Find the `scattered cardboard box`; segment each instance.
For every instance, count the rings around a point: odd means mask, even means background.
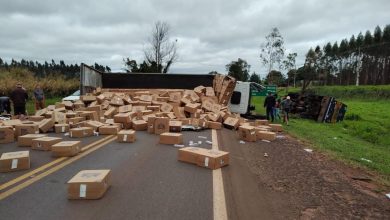
[[[133,130],[121,130],[120,132],[119,130],[117,137],[118,137],[117,140],[119,142],[127,142],[131,143],[135,142],[136,138],[135,131]]]
[[[255,142],[257,141],[257,137],[255,127],[251,126],[240,126],[238,129],[239,139],[248,142]]]
[[[160,134],[160,139],[159,143],[162,144],[182,144],[183,142],[182,134],[178,133],[173,133],[168,132]]]
[[[99,127],[99,134],[102,135],[114,135],[118,134],[119,130],[120,132],[120,127],[116,125],[106,125]]]
[[[229,164],[229,153],[227,152],[217,150],[213,150],[201,148],[193,147],[185,147],[178,150],[178,160],[184,162],[195,164],[199,166],[204,167],[211,169],[216,169],[220,168]]]
[[[275,132],[263,131],[257,131],[257,138],[261,140],[263,140],[274,141],[276,138],[276,134]]]
[[[182,122],[177,120],[170,120],[169,123],[169,131],[172,132],[181,132],[182,124]]]
[[[10,143],[14,142],[15,138],[15,132],[12,126],[0,126],[0,144]]]
[[[267,125],[271,127],[271,131],[276,132],[282,132],[283,130],[283,126],[280,124],[268,124],[270,125]]]
[[[31,147],[32,145],[32,140],[35,139],[44,137],[48,136],[45,134],[25,134],[27,135],[19,136],[18,139],[18,146],[21,147]]]
[[[105,193],[110,186],[111,172],[110,170],[82,170],[73,177],[68,181],[68,199],[98,199],[102,198]]]
[[[54,127],[55,133],[65,133],[69,132],[70,126],[67,124],[55,124]]]
[[[28,169],[30,168],[30,160],[29,151],[16,151],[18,152],[13,152],[3,153],[0,158],[0,172],[9,172]]]
[[[70,137],[72,138],[76,138],[89,137],[94,135],[94,131],[93,128],[89,127],[81,127],[77,128],[74,128],[70,129],[69,134]]]
[[[36,124],[18,124],[20,125],[15,125],[15,136],[18,137],[27,134],[38,134],[39,132],[39,126]]]
[[[51,146],[52,156],[55,157],[71,157],[76,155],[80,152],[81,148],[80,144],[82,143],[79,141],[62,141],[60,142],[55,144]]]
[[[58,143],[62,141],[62,138],[54,137],[40,137],[42,138],[37,138],[32,140],[32,144],[31,146],[33,150],[40,150],[47,151],[51,150],[51,146]]]

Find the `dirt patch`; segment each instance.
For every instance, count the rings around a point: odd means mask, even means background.
[[[378,191],[390,192],[388,187],[379,185],[371,181],[372,175],[358,168],[351,168],[342,163],[315,151],[311,153],[305,151],[306,146],[291,137],[284,136],[271,143],[262,142],[239,144],[228,148],[232,149],[232,157],[231,167],[235,163],[245,162],[251,174],[255,176],[258,187],[267,188],[267,199],[278,201],[283,200],[283,204],[275,204],[273,214],[276,218],[303,219],[372,219],[390,219],[390,202],[383,193],[378,193]],[[229,135],[222,132],[223,143],[239,142]],[[233,149],[239,147],[239,152]],[[267,153],[268,157],[263,156]],[[233,157],[241,158],[239,160]]]

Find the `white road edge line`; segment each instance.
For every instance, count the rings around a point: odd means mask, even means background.
[[[223,182],[221,169],[215,169],[217,170],[213,170],[213,219],[216,220],[227,220],[227,213],[225,195]],[[215,129],[212,129],[212,149],[214,150],[218,150],[219,148],[217,136],[217,133]]]

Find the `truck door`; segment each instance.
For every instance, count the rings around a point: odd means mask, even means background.
[[[102,87],[102,75],[103,73],[83,63],[82,63],[80,67],[80,94],[83,95],[86,93],[92,92],[95,88],[100,87]]]

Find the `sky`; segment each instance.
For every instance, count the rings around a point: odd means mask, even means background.
[[[246,60],[251,66],[250,71],[265,76],[266,71],[259,59],[260,46],[273,27],[277,27],[284,38],[286,53],[298,52],[297,66],[303,65],[305,53],[312,47],[341,40],[368,30],[372,32],[378,24],[381,28],[390,23],[390,0],[281,0],[277,1],[269,0],[166,0],[162,1],[152,0],[68,0],[64,1],[52,0],[0,0],[0,57],[9,62],[12,58],[18,60],[23,59],[40,61],[63,60],[67,63],[81,63],[92,64],[96,62],[110,67],[114,71],[119,71],[124,68],[123,58],[128,57],[142,63],[144,56],[143,49],[147,47],[147,40],[151,33],[153,24],[158,21],[169,23],[171,40],[177,40],[178,60],[172,66],[170,72],[177,73],[207,73],[211,71],[226,73],[226,64],[239,58]]]

